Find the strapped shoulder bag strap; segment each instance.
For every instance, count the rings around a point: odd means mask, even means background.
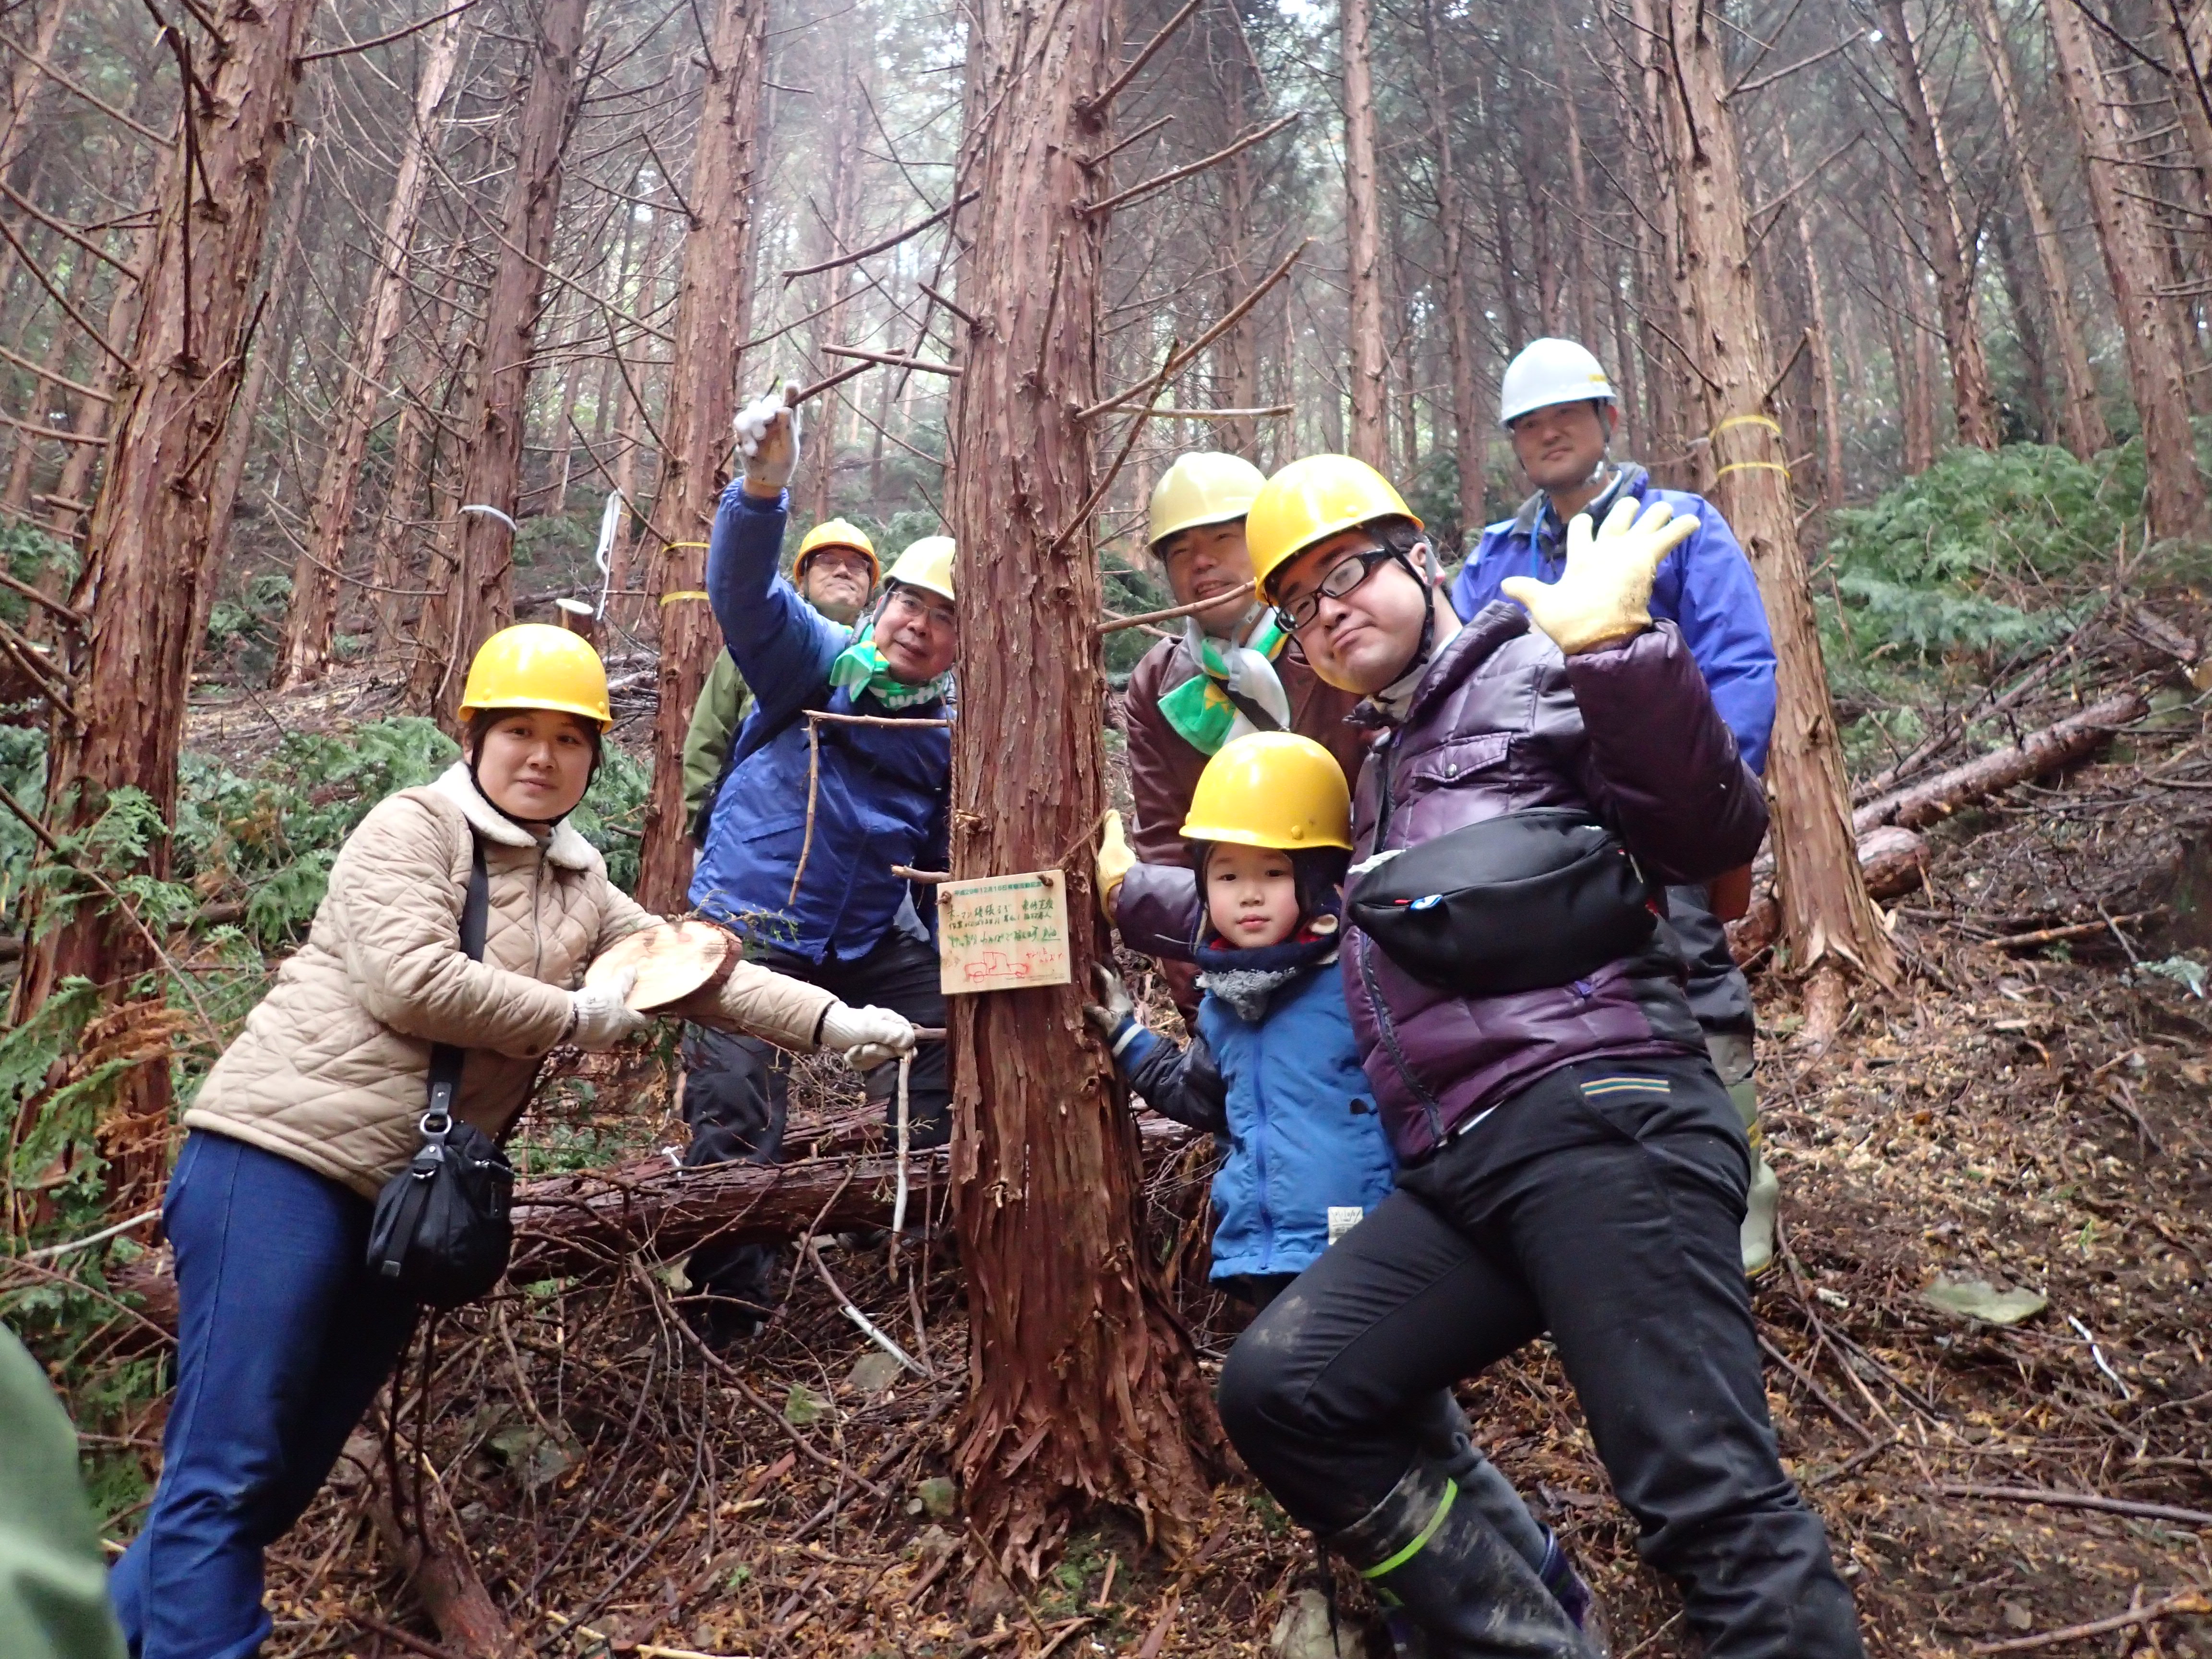
[[[376,1201],[367,1253],[371,1273],[423,1304],[445,1310],[463,1305],[489,1293],[505,1272],[513,1243],[509,1209],[515,1172],[496,1143],[453,1113],[466,1051],[453,1045],[435,1044],[432,1050],[421,1143],[408,1166],[386,1183]],[[471,833],[471,872],[460,919],[460,946],[471,961],[483,960],[488,920],[489,882],[483,843]]]

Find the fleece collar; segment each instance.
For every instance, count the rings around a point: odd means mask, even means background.
[[[428,787],[459,807],[476,834],[489,843],[526,850],[540,845],[528,831],[498,811],[477,788],[465,762],[457,762]],[[598,860],[598,853],[565,819],[555,826],[550,841],[543,844],[546,857],[558,866],[580,872],[592,868]]]

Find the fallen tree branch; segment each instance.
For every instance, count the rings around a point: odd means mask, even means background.
[[[391,1504],[380,1498],[371,1501],[367,1510],[381,1540],[404,1572],[445,1642],[465,1659],[519,1659],[523,1650],[484,1587],[457,1532],[445,1526],[435,1528],[445,1535],[435,1543],[408,1535]]]
[[[1877,799],[1855,811],[1852,826],[1861,836],[1878,826],[1894,824],[1911,829],[1926,828],[1991,793],[2069,765],[2102,745],[2116,729],[2143,717],[2149,707],[2141,694],[2131,688],[2030,735],[2020,742],[1946,771],[1917,786]]]
[[[707,1242],[775,1242],[804,1236],[811,1231],[835,1232],[888,1228],[895,1200],[898,1158],[890,1151],[853,1157],[828,1157],[782,1164],[734,1163],[678,1169],[659,1156],[605,1170],[559,1175],[517,1182],[511,1214],[516,1238],[507,1282],[516,1285],[603,1269],[638,1251],[672,1259]],[[142,1298],[143,1319],[172,1335],[176,1328],[176,1292],[171,1255],[164,1249],[110,1272],[110,1285]],[[1149,1114],[1139,1121],[1139,1142],[1150,1166],[1187,1146],[1194,1132],[1169,1120]],[[941,1149],[909,1154],[909,1181],[916,1185],[950,1182],[950,1152]]]
[[[2142,1519],[2162,1520],[2199,1529],[2212,1528],[2212,1513],[2172,1505],[2053,1489],[1955,1483],[1933,1483],[1926,1489],[1940,1496],[2042,1504],[2051,1507],[2087,1510]]]
[[[2087,937],[2109,931],[2112,927],[2143,921],[2157,912],[2150,911],[2006,935],[1981,941],[1990,948],[2011,950]]]
[[[2212,1610],[2212,1604],[2201,1591],[2191,1590],[2105,1619],[2016,1638],[1976,1645],[1967,1651],[1976,1656],[2031,1650],[2136,1626],[2172,1615],[2202,1613]]]

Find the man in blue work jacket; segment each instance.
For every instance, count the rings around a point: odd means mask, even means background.
[[[951,538],[927,537],[908,547],[885,575],[880,605],[850,628],[821,615],[778,572],[798,437],[792,413],[773,393],[737,417],[744,474],[722,493],[708,548],[706,590],[729,654],[756,700],[726,767],[688,896],[696,909],[743,937],[748,958],[831,990],[850,1006],[877,1005],[924,1029],[945,1022],[936,941],[901,867],[942,871],[947,865],[952,671],[957,641]],[[788,1055],[762,1042],[742,1038],[726,1047],[713,1112],[696,1115],[687,1164],[779,1160],[788,1099]],[[750,1335],[774,1304],[778,1249],[720,1243],[694,1250],[685,1271],[700,1301],[686,1308],[714,1338]],[[908,1144],[921,1149],[945,1144],[951,1127],[944,1044],[928,1042],[915,1050],[907,1091]],[[894,1120],[898,1068],[884,1064],[866,1076],[867,1094]],[[864,717],[868,723],[809,719],[810,713]]]
[[[1489,526],[1455,583],[1452,603],[1463,618],[1502,597],[1501,582],[1515,574],[1556,582],[1564,567],[1565,524],[1580,512],[1600,522],[1617,500],[1660,501],[1698,520],[1698,530],[1661,565],[1650,599],[1651,616],[1674,623],[1707,683],[1715,708],[1735,736],[1743,761],[1762,773],[1776,710],[1776,658],[1759,592],[1748,559],[1716,505],[1696,495],[1654,488],[1644,467],[1611,459],[1607,450],[1618,418],[1614,392],[1601,363],[1586,348],[1572,341],[1545,337],[1531,343],[1507,366],[1501,387],[1500,420],[1535,490],[1513,518]],[[1668,928],[1690,972],[1689,995],[1722,1080],[1736,1101],[1753,1143],[1753,1176],[1742,1242],[1746,1269],[1757,1273],[1772,1260],[1776,1180],[1759,1153],[1753,1073],[1755,1018],[1747,983],[1732,959],[1706,888],[1670,888]]]

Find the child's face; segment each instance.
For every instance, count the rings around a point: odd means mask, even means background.
[[[1216,933],[1232,948],[1259,948],[1282,943],[1296,932],[1300,916],[1296,879],[1290,854],[1279,850],[1221,842],[1206,859],[1205,883],[1208,916]]]

